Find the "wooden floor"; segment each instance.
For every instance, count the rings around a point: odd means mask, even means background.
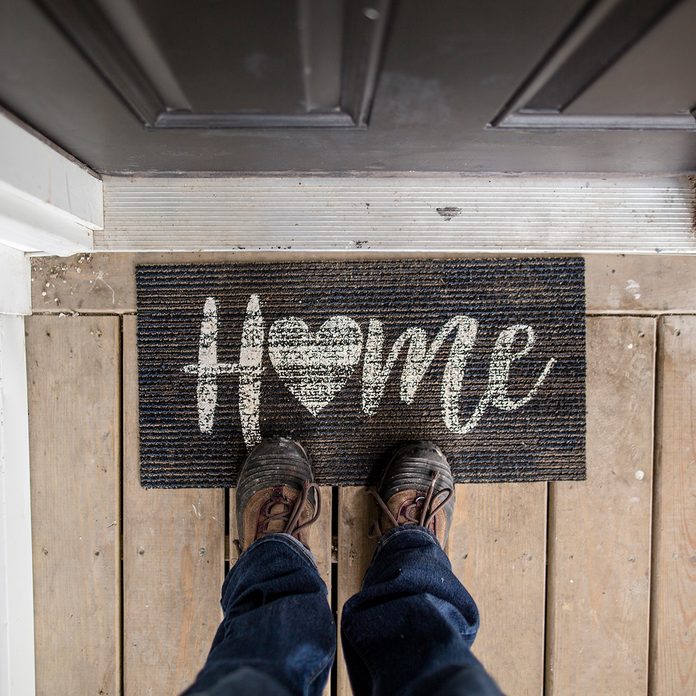
[[[483,624],[474,650],[508,694],[696,694],[696,259],[657,257],[592,256],[587,260],[588,348],[588,478],[586,482],[458,486],[454,529],[449,551],[454,568],[479,603]],[[34,260],[34,315],[26,320],[29,379],[37,686],[39,694],[174,695],[191,681],[202,664],[219,618],[218,596],[234,537],[233,498],[223,490],[144,490],[139,487],[133,255],[106,255]],[[325,512],[311,540],[336,611],[356,591],[373,549],[365,534],[371,515],[366,495],[359,488],[325,489]],[[341,695],[350,691],[340,660],[330,688]],[[147,255],[137,261],[208,259],[211,255]]]

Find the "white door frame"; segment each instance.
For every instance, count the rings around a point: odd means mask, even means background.
[[[24,321],[22,315],[0,314],[0,694],[34,694],[34,634],[31,517],[29,474],[29,446],[24,331]]]
[[[28,415],[24,315],[31,314],[30,270],[28,251],[64,255],[93,249],[93,231],[102,227],[103,213],[102,181],[95,174],[9,116],[0,113],[0,222],[0,696],[32,696],[35,692],[33,585]]]

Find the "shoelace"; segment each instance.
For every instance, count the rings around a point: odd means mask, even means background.
[[[398,510],[395,517],[375,487],[367,489],[387,517],[394,526],[410,525],[418,525],[428,529],[439,511],[444,507],[454,494],[453,489],[448,487],[443,489],[436,494],[434,493],[439,474],[434,473],[428,489],[424,495],[418,493],[414,498],[403,501]],[[379,536],[383,534],[378,518],[373,524],[370,536]],[[444,495],[443,500],[437,500]]]
[[[305,481],[294,503],[283,496],[274,494],[264,505],[259,514],[256,538],[258,539],[268,534],[268,527],[271,522],[278,520],[286,520],[283,532],[296,537],[304,529],[315,523],[320,516],[321,508],[321,499],[318,485],[313,482]],[[316,508],[312,517],[304,522],[300,523],[302,512],[312,490],[315,491]],[[233,542],[237,550],[241,554],[243,550],[239,539],[234,539]],[[271,512],[279,504],[284,508],[276,512]]]

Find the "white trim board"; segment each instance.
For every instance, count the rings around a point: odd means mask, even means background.
[[[105,177],[105,226],[93,236],[95,251],[295,250],[310,251],[338,250],[496,252],[635,252],[696,253],[693,212],[694,192],[688,178],[612,178],[403,176],[399,177],[364,175],[347,177],[325,176],[288,177],[272,176],[199,178]]]
[[[93,230],[103,226],[103,192],[101,179],[24,125],[7,115],[0,113],[0,241],[25,251],[34,251],[65,255],[92,249]]]
[[[92,250],[93,230],[66,219],[60,214],[56,215],[42,206],[36,205],[18,196],[5,192],[0,187],[0,242],[25,251],[42,252],[62,256]]]
[[[0,314],[0,695],[5,696],[27,696],[35,693],[34,630],[29,448],[24,317]]]
[[[7,115],[0,113],[0,139],[3,155],[0,159],[0,186],[29,201],[45,206],[92,230],[103,226],[102,189],[100,178],[20,122]]]
[[[34,620],[28,413],[24,320],[22,314],[31,313],[30,264],[26,253],[31,251],[63,255],[92,250],[94,229],[101,227],[103,218],[103,188],[99,178],[11,117],[0,113],[0,287],[0,696],[30,696],[35,693]]]
[[[31,695],[35,692],[33,577],[27,388],[24,317],[20,315],[31,314],[30,259],[23,251],[0,245],[0,696]]]
[[[27,315],[31,313],[31,273],[30,260],[22,251],[0,244],[0,314]]]

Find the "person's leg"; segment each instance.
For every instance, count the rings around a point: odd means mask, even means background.
[[[311,482],[311,470],[303,450],[289,440],[265,441],[252,452],[240,475],[237,490],[237,520],[240,549],[245,549],[227,576],[222,591],[223,620],[217,632],[205,665],[184,696],[221,696],[229,694],[321,695],[332,666],[336,647],[335,623],[327,599],[327,589],[318,572],[313,557],[305,545],[304,531],[319,515],[319,493]]]
[[[366,574],[362,590],[347,602],[343,609],[341,630],[344,653],[353,690],[358,696],[387,694],[440,696],[448,694],[500,694],[499,689],[470,650],[479,626],[478,610],[472,598],[456,577],[443,550],[451,521],[454,488],[449,467],[440,450],[430,443],[413,443],[398,450],[388,466],[376,496],[381,509],[378,532],[381,536],[374,558]]]
[[[320,694],[330,671],[335,651],[335,624],[326,597],[327,589],[319,575],[309,552],[294,538],[284,534],[275,534],[261,538],[242,554],[228,575],[223,586],[222,603],[224,616],[205,665],[187,694]]]

